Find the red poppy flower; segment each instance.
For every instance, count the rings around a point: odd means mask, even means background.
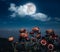
[[[54,30],[50,29],[46,30],[46,32],[49,36],[50,35],[54,34]]]
[[[12,36],[8,38],[8,41],[12,42],[14,39],[14,37]]]
[[[25,34],[26,33],[20,33],[20,37],[22,37],[23,38]]]
[[[32,29],[33,32],[38,32],[39,30],[39,28],[37,27],[35,27],[33,28]]]
[[[41,44],[45,46],[47,43],[48,42],[44,39],[43,38],[40,42]]]
[[[29,37],[28,36],[28,33],[27,32],[25,33],[20,33],[20,37],[25,38]]]
[[[48,44],[48,48],[49,50],[53,50],[54,49],[54,45],[52,44]]]
[[[28,38],[28,33],[25,33],[24,36],[24,38]]]

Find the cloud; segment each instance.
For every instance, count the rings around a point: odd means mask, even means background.
[[[14,18],[15,16],[16,18],[16,13],[11,14],[13,15],[9,15]]]
[[[52,18],[49,17],[47,17],[49,16],[45,14],[40,12],[38,13],[37,14],[35,10],[34,13],[30,14],[27,12],[27,4],[22,5],[18,6],[14,5],[16,4],[11,3],[9,9],[12,13],[13,14],[9,16],[14,17],[18,16],[16,15],[23,17],[27,16],[25,15],[29,16],[35,20],[46,21],[48,21]],[[36,8],[35,9],[36,11]]]
[[[55,18],[56,21],[60,21],[60,18],[56,17]]]
[[[16,12],[17,8],[15,5],[16,4],[11,3],[10,6],[9,10],[12,11]]]
[[[33,15],[30,15],[36,20],[46,21],[50,21],[48,20],[52,19],[45,14],[41,13],[37,13]]]
[[[16,6],[15,4],[11,3],[10,6],[9,10],[14,13],[11,13],[13,14],[9,16],[13,17],[16,17],[16,15],[23,16],[27,15],[26,14],[24,10],[24,6]]]

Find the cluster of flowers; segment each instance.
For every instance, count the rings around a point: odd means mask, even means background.
[[[59,36],[55,34],[54,30],[50,29],[46,30],[46,35],[44,36],[42,36],[41,32],[39,27],[35,27],[31,29],[33,30],[31,32],[27,32],[27,30],[25,29],[20,29],[19,31],[20,33],[19,38],[19,42],[16,42],[14,47],[14,51],[17,52],[15,51],[20,52],[60,52],[59,48],[60,50],[60,44],[59,46],[60,42],[60,38],[58,37]],[[15,41],[14,40],[14,37],[10,37],[7,39],[11,42]]]

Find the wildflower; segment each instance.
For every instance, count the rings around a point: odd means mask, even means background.
[[[54,49],[54,45],[52,44],[48,44],[48,48],[49,50],[53,50]]]
[[[14,39],[13,35],[12,37],[11,35],[8,39],[8,41],[12,42]]]

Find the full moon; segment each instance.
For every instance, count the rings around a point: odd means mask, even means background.
[[[36,11],[36,6],[32,3],[28,3],[25,5],[26,9],[26,13],[27,15],[31,15],[35,13]]]

